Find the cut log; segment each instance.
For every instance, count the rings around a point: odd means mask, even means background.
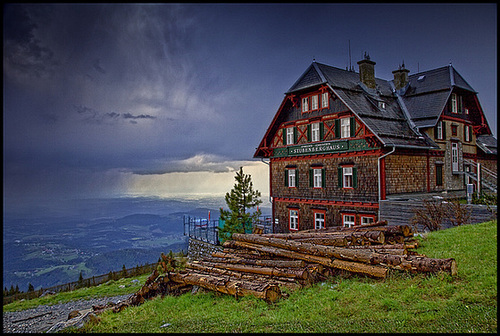
[[[337,226],[320,229],[316,229],[302,230],[299,232],[304,233],[308,233],[312,232],[313,233],[317,232],[319,233],[323,232],[344,231],[349,231],[353,230],[369,228],[388,225],[387,224],[387,220],[382,220],[384,221],[379,221],[367,224],[359,225],[354,226],[350,227]]]
[[[204,260],[214,262],[219,262],[236,263],[248,265],[264,266],[268,267],[289,268],[302,268],[306,266],[305,262],[301,260],[284,260],[262,259],[248,259],[239,257],[233,254],[227,254],[219,252],[212,253],[213,258],[204,258]]]
[[[268,238],[250,234],[242,234],[234,233],[233,239],[241,241],[265,245],[318,256],[334,258],[350,261],[356,261],[373,265],[382,264],[393,268],[400,269],[401,260],[404,256],[385,254],[369,251],[371,250],[346,248],[329,246],[325,246],[286,240],[277,238]],[[427,272],[431,265],[439,264],[441,269],[453,274],[452,268],[451,264],[444,259],[440,262],[436,259],[426,261],[420,258],[418,263],[413,262],[412,259],[408,259],[412,269],[414,268],[418,271]],[[441,267],[442,263],[450,266],[448,267]],[[380,260],[384,260],[382,263]],[[456,264],[455,269],[456,272]]]
[[[260,274],[272,276],[294,278],[306,280],[310,277],[308,270],[305,268],[298,268],[290,269],[276,268],[246,265],[225,263],[219,263],[198,261],[197,263],[207,266],[216,268],[242,272]],[[194,263],[196,262],[188,263],[188,267]]]
[[[272,246],[268,246],[240,241],[233,241],[234,246],[239,246],[244,248],[248,248],[270,253],[280,256],[294,259],[298,259],[313,263],[317,263],[329,267],[345,270],[359,274],[380,278],[385,278],[387,274],[387,268],[380,266],[372,265],[336,259],[332,259],[325,257],[297,252]]]
[[[226,276],[234,279],[234,278],[247,281],[253,281],[264,282],[266,281],[278,284],[281,288],[281,286],[294,290],[301,288],[307,283],[295,279],[280,277],[272,277],[265,275],[261,275],[244,273],[211,267],[205,265],[199,264],[190,264],[188,269],[192,269],[199,273],[203,273],[209,275],[222,276]]]
[[[256,297],[272,303],[275,302],[282,297],[282,293],[278,285],[271,283],[261,283],[238,280],[229,280],[223,277],[192,273],[194,272],[184,273],[179,272],[177,273],[169,273],[168,276],[171,281],[192,285],[196,285],[207,289],[239,297],[250,295],[254,295]]]
[[[392,268],[405,271],[427,273],[435,273],[442,271],[450,274],[453,276],[457,276],[457,265],[454,258],[439,259],[422,256],[413,256],[409,255],[405,256],[401,256],[385,254],[380,254],[379,256],[373,259],[373,263],[384,265],[387,265]]]
[[[234,240],[241,241],[269,246],[276,247],[293,251],[317,256],[333,258],[350,261],[361,262],[369,264],[372,257],[373,252],[362,249],[352,249],[343,247],[339,247],[319,245],[291,240],[286,240],[278,238],[273,238],[263,237],[259,235],[234,233],[232,237]]]
[[[376,227],[370,228],[370,231],[382,231],[387,235],[401,235],[404,237],[411,237],[413,236],[413,232],[410,226],[408,225],[392,225],[394,226],[390,226]]]
[[[297,241],[306,242],[323,245],[332,246],[340,246],[338,247],[347,246],[348,244],[348,240],[344,237],[314,237],[312,238],[303,238],[297,239]]]
[[[330,238],[332,243],[328,245],[335,246],[345,246],[344,238],[349,242],[356,244],[360,244],[364,243],[360,239],[371,242],[382,244],[385,242],[385,234],[383,230],[367,231],[369,230],[361,231],[320,231],[315,232],[302,232],[283,234],[268,234],[258,235],[267,238],[277,238],[291,240],[317,239],[317,243],[322,240],[328,243]]]
[[[385,244],[381,245],[375,245],[355,246],[350,246],[347,248],[356,249],[371,249],[375,250],[382,249],[398,249],[405,250],[408,248],[413,248],[411,247],[410,247],[406,244]]]

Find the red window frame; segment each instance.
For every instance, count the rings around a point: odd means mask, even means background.
[[[356,226],[357,224],[356,218],[356,214],[352,213],[341,213],[342,219],[342,226],[345,227],[345,220],[344,216],[350,216],[354,217],[354,222],[353,226]]]
[[[316,227],[316,214],[323,214],[324,218],[323,219],[323,228],[327,227],[326,226],[326,210],[313,210],[314,225],[314,229],[318,229]]]
[[[360,225],[363,225],[363,218],[372,218],[374,223],[375,221],[376,223],[376,215],[366,214],[361,214],[359,215],[360,219],[359,221]]]

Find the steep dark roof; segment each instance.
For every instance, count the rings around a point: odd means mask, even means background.
[[[297,93],[327,84],[333,92],[370,130],[381,142],[385,146],[421,148],[438,148],[435,142],[424,133],[420,133],[419,128],[434,127],[441,116],[452,92],[457,89],[477,93],[451,65],[415,74],[408,77],[408,83],[403,89],[395,90],[393,81],[375,78],[376,88],[372,89],[366,87],[360,80],[359,73],[338,68],[320,63],[313,62],[285,94]],[[496,138],[481,135],[478,139],[478,145],[485,153],[496,152]],[[277,129],[280,118],[277,113],[259,147],[266,143],[266,138],[272,131]],[[385,110],[377,106],[380,100],[386,104]],[[279,112],[288,100],[284,99]]]
[[[293,93],[324,84],[328,84],[334,92],[362,121],[377,137],[386,146],[405,146],[434,147],[433,143],[428,141],[417,132],[411,129],[407,119],[393,94],[390,82],[376,78],[376,89],[369,89],[360,82],[359,73],[345,70],[319,63],[313,62],[286,93]],[[381,109],[377,107],[378,100],[386,103],[386,109]]]
[[[443,67],[415,74],[408,76],[409,82],[402,97],[413,122],[419,127],[430,127],[435,126],[448,100],[453,88],[458,88],[476,93],[472,88],[452,66],[448,65]]]
[[[481,135],[477,137],[476,141],[477,145],[484,153],[489,154],[497,154],[497,139],[495,138],[491,135]]]

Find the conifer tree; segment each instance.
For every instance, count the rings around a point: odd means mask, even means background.
[[[262,203],[260,199],[261,193],[258,191],[253,189],[253,183],[251,180],[251,176],[243,173],[243,169],[241,166],[235,177],[236,182],[232,190],[225,195],[225,200],[229,210],[220,209],[221,219],[225,220],[224,227],[219,230],[219,235],[222,241],[228,240],[234,232],[244,233],[246,228],[251,225],[251,221],[256,221],[261,214],[260,209],[252,213],[246,212]]]
[[[28,291],[29,292],[33,292],[34,290],[34,286],[30,283],[29,282]]]

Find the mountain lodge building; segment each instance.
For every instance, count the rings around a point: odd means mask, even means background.
[[[451,65],[410,75],[404,64],[394,71],[392,81],[375,78],[375,63],[366,55],[359,63],[359,73],[313,62],[285,94],[283,101],[255,152],[254,158],[269,158],[270,186],[274,232],[283,232],[339,226],[353,226],[377,221],[379,217],[379,202],[397,194],[465,191],[467,184],[475,184],[475,191],[489,188],[496,193],[497,140],[493,137],[475,91]],[[491,172],[495,180],[489,184],[488,176]]]

